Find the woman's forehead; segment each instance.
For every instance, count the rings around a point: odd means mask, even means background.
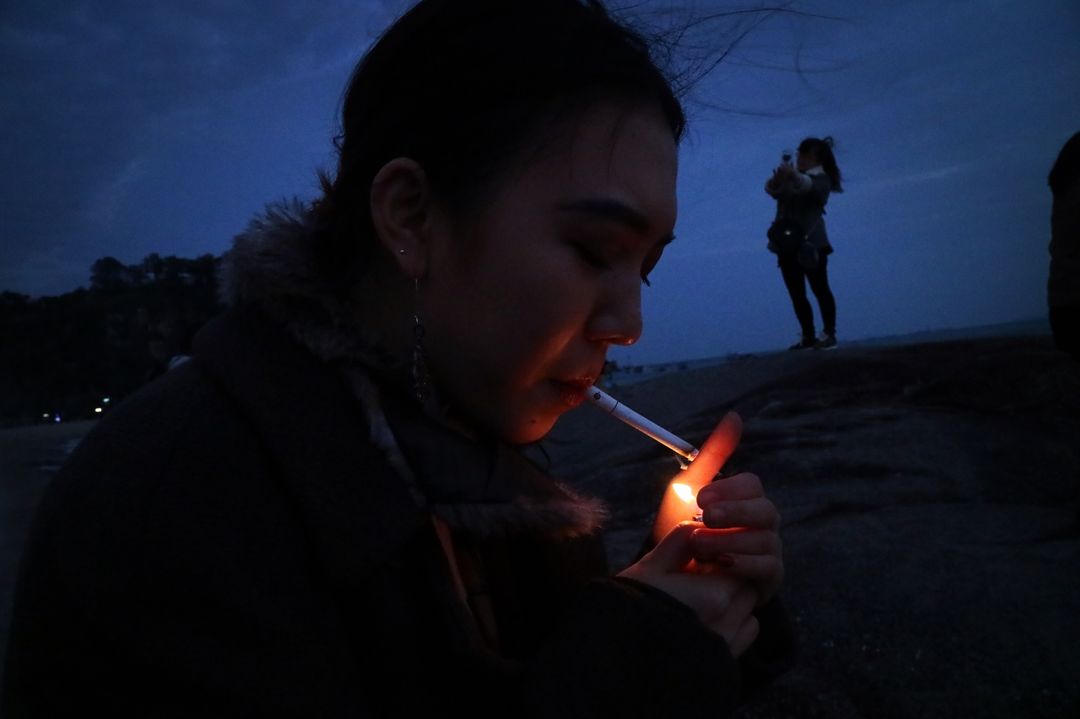
[[[594,107],[563,126],[544,146],[544,150],[524,167],[516,168],[517,188],[554,207],[561,207],[602,202],[624,205],[653,222],[664,223],[668,214],[673,216],[677,160],[677,145],[660,111],[606,102]]]

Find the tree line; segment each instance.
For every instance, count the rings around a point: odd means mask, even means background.
[[[219,258],[209,254],[192,259],[152,254],[129,266],[110,256],[96,260],[90,268],[89,289],[81,287],[64,295],[36,298],[8,291],[0,292],[0,424],[4,426],[93,418],[168,368],[171,358],[188,353],[194,332],[220,309],[217,296]]]

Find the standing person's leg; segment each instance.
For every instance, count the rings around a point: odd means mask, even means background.
[[[806,271],[806,275],[812,291],[817,299],[822,317],[824,333],[828,337],[835,338],[836,330],[836,310],[835,299],[829,286],[827,274],[828,257],[822,254],[818,265],[815,269]]]
[[[815,337],[813,311],[806,295],[805,280],[805,273],[802,267],[794,260],[782,260],[779,265],[801,329],[802,337],[802,342],[792,347],[794,349],[803,346],[809,347],[813,345]]]

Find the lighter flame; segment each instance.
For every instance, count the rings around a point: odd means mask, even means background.
[[[653,527],[653,540],[658,542],[672,529],[687,521],[700,521],[699,516],[700,511],[696,505],[696,491],[694,485],[689,482],[672,481],[668,485],[663,496]]]
[[[688,504],[694,501],[694,493],[690,486],[686,484],[675,482],[671,486],[676,495],[684,502]]]

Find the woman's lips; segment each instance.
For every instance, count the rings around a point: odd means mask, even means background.
[[[573,408],[578,406],[584,402],[588,388],[593,384],[592,378],[580,378],[582,379],[564,380],[552,380],[560,395],[561,402],[569,408]]]

